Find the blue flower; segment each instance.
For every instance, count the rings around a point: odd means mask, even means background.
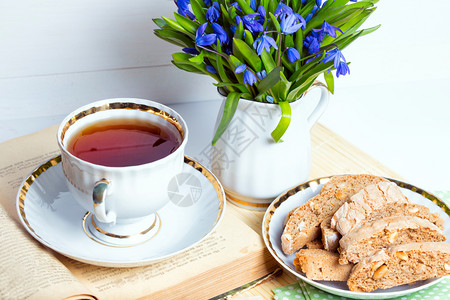
[[[239,26],[239,23],[243,21],[242,20],[240,16],[236,15],[235,18],[236,25]]]
[[[287,54],[288,58],[291,63],[295,63],[299,58],[300,60],[300,55],[297,49],[293,47],[292,47],[287,50]]]
[[[334,49],[330,51],[328,51],[322,61],[324,63],[334,60],[334,66],[337,70],[341,61],[342,60],[345,64],[346,62],[345,58],[343,55],[341,51],[337,48]]]
[[[259,6],[258,8],[258,12],[261,17],[261,18],[264,23],[264,20],[266,16],[266,12],[264,7],[263,6]]]
[[[199,54],[199,50],[198,52],[195,48],[185,47],[187,48],[183,48],[182,51],[184,51],[186,53],[194,55],[198,55]]]
[[[243,65],[239,65],[238,68],[237,66],[234,72],[238,74],[239,73],[241,73],[245,71],[247,67],[245,64],[241,64]]]
[[[206,65],[206,68],[208,72],[216,74],[214,73],[217,73],[216,69],[212,66],[210,65]]]
[[[256,9],[257,5],[256,0],[251,0],[250,2],[250,6],[252,9],[252,10],[256,11]]]
[[[307,49],[307,53],[311,55],[312,54],[316,53],[319,51],[321,44],[321,42],[317,37],[309,35],[304,39],[303,44]]]
[[[238,3],[236,2],[232,3],[231,2],[231,6],[235,7],[235,8],[241,12],[242,12],[242,11]]]
[[[274,15],[277,17],[281,15],[281,17],[285,17],[284,16],[293,14],[293,12],[292,8],[288,6],[281,2],[280,2],[275,11]]]
[[[253,73],[251,71],[247,70],[244,73],[243,80],[244,78],[244,83],[246,86],[250,86],[256,83],[257,79]]]
[[[316,0],[316,4],[319,8],[321,6],[322,2],[322,0]]]
[[[343,31],[337,27],[331,25],[325,21],[324,21],[322,26],[321,29],[313,29],[314,32],[319,32],[323,34],[327,34],[334,38],[336,38],[337,37],[336,32],[336,30],[341,31],[339,32],[343,33]]]
[[[304,19],[303,18],[299,19],[295,14],[290,14],[292,15],[287,15],[282,18],[280,24],[281,30],[283,34],[292,34],[296,32],[301,28],[305,28],[306,27],[306,23]]]
[[[204,34],[206,27],[208,24],[209,23],[205,23],[201,25],[200,25],[198,29],[197,28],[196,36],[195,40],[197,45],[203,46],[207,46],[215,43],[217,38],[216,34]]]
[[[191,19],[195,19],[195,15],[191,12],[190,12],[189,8],[190,0],[177,0],[176,3],[176,4],[178,7],[178,13],[183,16],[187,17]]]
[[[313,7],[313,9],[310,14],[307,15],[305,19],[306,22],[309,22],[313,16],[317,11],[319,9],[317,5]]]
[[[210,6],[211,4],[211,0],[203,0],[203,1],[206,6]]]
[[[346,75],[347,73],[350,74],[350,71],[348,66],[346,62],[342,61],[341,61],[336,69],[336,76],[339,77],[339,75]]]
[[[218,39],[219,39],[221,47],[224,43],[227,44],[228,44],[228,35],[226,31],[219,25],[220,24],[215,23],[210,24],[212,25],[213,29],[216,34]]]
[[[274,100],[272,96],[268,95],[266,97],[266,101],[269,103],[274,103]]]
[[[218,3],[213,1],[212,6],[209,7],[206,13],[206,17],[208,21],[212,23],[215,22],[216,22],[220,15],[220,7]]]
[[[317,32],[313,31],[311,31],[311,35],[306,36],[306,37],[303,42],[304,47],[306,47],[308,51],[306,52],[309,54],[313,54],[318,52],[321,46],[322,41],[323,37],[323,32],[321,31]]]
[[[260,56],[265,49],[269,54],[271,45],[273,48],[278,49],[277,45],[274,39],[264,34],[262,35],[254,41],[253,46],[257,51],[257,54]]]
[[[267,75],[266,71],[264,70],[261,71],[256,73],[257,78],[261,80],[265,78]]]
[[[259,32],[263,31],[263,26],[255,19],[258,18],[260,16],[259,13],[253,13],[255,14],[251,14],[243,16],[242,19],[245,26],[250,32]]]
[[[243,64],[236,67],[235,72],[236,74],[244,72],[244,75],[243,78],[245,86],[252,85],[257,81],[257,79],[253,73],[252,71],[247,70],[247,66],[244,64]]]

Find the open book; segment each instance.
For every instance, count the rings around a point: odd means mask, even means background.
[[[204,299],[213,297],[270,273],[277,265],[265,247],[260,235],[243,222],[233,205],[228,205],[223,220],[212,234],[199,244],[187,251],[165,260],[142,267],[132,268],[107,268],[85,264],[65,257],[43,246],[24,230],[19,221],[16,211],[16,195],[22,181],[33,169],[58,153],[55,136],[57,127],[55,126],[36,133],[0,144],[0,225],[2,229],[0,233],[0,299],[174,299]]]

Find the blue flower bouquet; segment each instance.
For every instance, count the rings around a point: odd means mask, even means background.
[[[174,20],[164,17],[153,20],[159,28],[155,30],[155,34],[162,39],[181,47],[183,51],[172,54],[174,65],[185,71],[208,75],[217,81],[216,85],[221,93],[227,95],[221,120],[213,139],[213,145],[221,136],[234,116],[239,99],[247,99],[262,102],[279,104],[282,116],[278,125],[272,132],[272,137],[278,142],[290,124],[290,102],[296,101],[312,86],[319,75],[323,73],[328,91],[334,92],[334,73],[337,77],[350,73],[349,64],[341,51],[358,38],[376,30],[379,26],[363,29],[359,29],[364,22],[376,9],[373,5],[379,0],[329,0],[324,2],[317,0],[175,0],[178,10],[174,14]]]

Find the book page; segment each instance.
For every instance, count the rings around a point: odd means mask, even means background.
[[[29,236],[11,220],[3,208],[0,205],[0,225],[1,229],[0,234],[0,299],[61,299],[69,297],[74,297],[71,299],[94,299],[94,297],[87,295],[88,290],[46,249],[38,243],[30,240]]]

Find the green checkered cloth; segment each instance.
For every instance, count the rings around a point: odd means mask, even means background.
[[[333,295],[312,286],[301,280],[297,282],[280,288],[273,289],[274,295],[274,299],[279,300],[301,299],[306,300],[324,299],[329,300],[344,300],[349,298]],[[447,277],[438,283],[420,291],[399,297],[391,298],[395,300],[419,300],[423,299],[438,300],[450,300],[450,277]],[[448,201],[450,201],[450,191],[435,191],[435,195],[441,199]]]

